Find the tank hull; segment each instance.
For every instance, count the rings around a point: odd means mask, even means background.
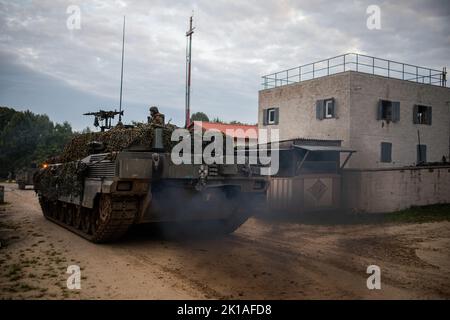
[[[189,226],[192,230],[201,225],[216,234],[224,234],[233,232],[255,212],[258,206],[263,205],[268,182],[266,178],[250,176],[240,173],[238,168],[187,164],[188,165],[176,165],[171,162],[169,154],[154,152],[119,152],[91,156],[76,162],[49,165],[46,169],[42,169],[36,176],[35,187],[45,217],[91,241],[97,243],[114,241],[123,236],[131,226],[139,224],[160,223]]]

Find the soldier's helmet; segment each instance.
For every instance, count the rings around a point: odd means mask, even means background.
[[[155,113],[159,113],[159,111],[157,107],[156,106],[152,106],[152,108],[151,106],[149,110],[150,112],[150,113],[154,114]]]

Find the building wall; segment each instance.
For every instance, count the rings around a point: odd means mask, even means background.
[[[349,120],[350,114],[349,109],[350,93],[348,89],[350,84],[350,77],[349,73],[344,73],[321,78],[309,80],[294,84],[271,89],[263,90],[259,92],[259,109],[258,118],[259,128],[272,129],[279,129],[280,140],[286,140],[298,138],[327,139],[349,141]],[[332,97],[336,99],[336,106],[337,119],[332,119],[316,120],[316,99],[326,99]],[[275,108],[279,108],[279,124],[263,126],[263,109]]]
[[[267,191],[267,201],[266,210],[273,214],[296,214],[315,211],[332,210],[336,210],[340,207],[341,196],[340,192],[341,184],[341,176],[336,174],[328,174],[306,174],[290,177],[271,177],[269,187]]]
[[[348,168],[382,168],[415,165],[417,157],[418,129],[420,133],[420,143],[427,145],[427,162],[440,162],[443,156],[449,157],[450,117],[450,89],[436,86],[426,85],[395,79],[354,72],[350,72],[350,108],[351,112],[350,125],[350,146],[358,151],[350,160]],[[380,99],[400,102],[400,121],[396,123],[377,120],[377,113],[378,103]],[[422,104],[432,107],[432,125],[413,124],[413,108],[415,104]],[[380,163],[381,142],[392,142],[392,163]]]
[[[392,212],[408,208],[412,206],[418,206],[442,203],[450,203],[450,166],[445,167],[423,168],[408,168],[386,169],[364,170],[344,170],[342,178],[342,201],[344,208],[356,212],[377,213],[388,212]]]
[[[441,87],[421,84],[351,71],[271,89],[259,91],[259,128],[279,128],[280,140],[299,138],[326,139],[342,140],[342,146],[357,150],[347,165],[348,168],[375,168],[398,167],[416,164],[418,137],[417,130],[420,131],[421,144],[427,145],[427,162],[439,162],[444,155],[449,160],[450,134],[450,89]],[[400,101],[400,121],[395,123],[377,120],[377,106],[380,99]],[[325,99],[335,97],[337,118],[320,120],[316,119],[316,100]],[[432,106],[432,126],[413,124],[413,104],[420,104]],[[263,126],[263,110],[273,107],[279,108],[279,124]],[[392,163],[380,163],[381,142],[392,142]]]

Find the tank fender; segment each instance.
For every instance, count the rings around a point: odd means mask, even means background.
[[[86,179],[85,181],[83,195],[82,205],[83,207],[92,208],[94,207],[94,202],[97,195],[98,194],[103,192],[105,193],[109,193],[111,185],[114,182],[110,181],[94,180]]]

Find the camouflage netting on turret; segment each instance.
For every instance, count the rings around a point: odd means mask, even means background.
[[[52,201],[56,200],[60,197],[66,197],[70,196],[79,199],[83,196],[84,180],[91,164],[80,161],[94,152],[91,142],[100,142],[103,146],[101,153],[110,153],[111,158],[115,158],[113,152],[119,152],[125,150],[151,150],[153,143],[155,133],[155,129],[162,129],[163,143],[166,152],[171,152],[173,147],[180,141],[171,141],[172,134],[177,127],[172,125],[167,125],[163,127],[150,124],[140,124],[133,128],[117,127],[105,132],[101,132],[81,134],[76,135],[66,146],[62,154],[58,157],[49,159],[48,163],[51,164],[47,169],[40,170],[34,177],[34,181],[35,189]],[[191,131],[187,134],[191,139],[191,151],[194,151],[194,138],[202,140],[202,136]],[[226,139],[224,134],[219,132],[223,139],[223,151],[226,152]],[[203,148],[211,141],[203,141]],[[178,137],[184,140],[186,136]]]
[[[91,154],[89,143],[94,141],[103,143],[106,152],[121,151],[131,147],[141,145],[151,147],[153,142],[155,128],[162,128],[159,126],[155,126],[151,124],[141,124],[133,128],[128,128],[117,126],[110,130],[105,132],[100,132],[81,134],[76,135],[66,146],[61,155],[60,160],[62,162],[69,162],[84,158]],[[167,125],[163,127],[163,141],[166,151],[170,151],[172,147],[176,142],[171,142],[171,134],[177,128],[172,125]]]
[[[58,160],[53,162],[69,162],[81,159],[86,157],[93,153],[89,144],[91,142],[101,142],[105,148],[103,152],[107,153],[117,151],[121,151],[136,146],[145,146],[151,148],[153,141],[155,129],[161,128],[163,131],[163,141],[166,152],[171,152],[172,149],[179,141],[171,141],[172,132],[178,127],[169,124],[163,127],[151,124],[140,124],[133,128],[128,128],[117,126],[110,130],[105,132],[99,132],[80,134],[76,135],[66,146]],[[226,137],[223,133],[219,133],[223,138],[223,150],[226,151]],[[194,150],[194,134],[191,130],[190,134],[191,136],[192,150]],[[205,145],[211,142],[202,142]],[[202,130],[203,135],[206,130]]]

